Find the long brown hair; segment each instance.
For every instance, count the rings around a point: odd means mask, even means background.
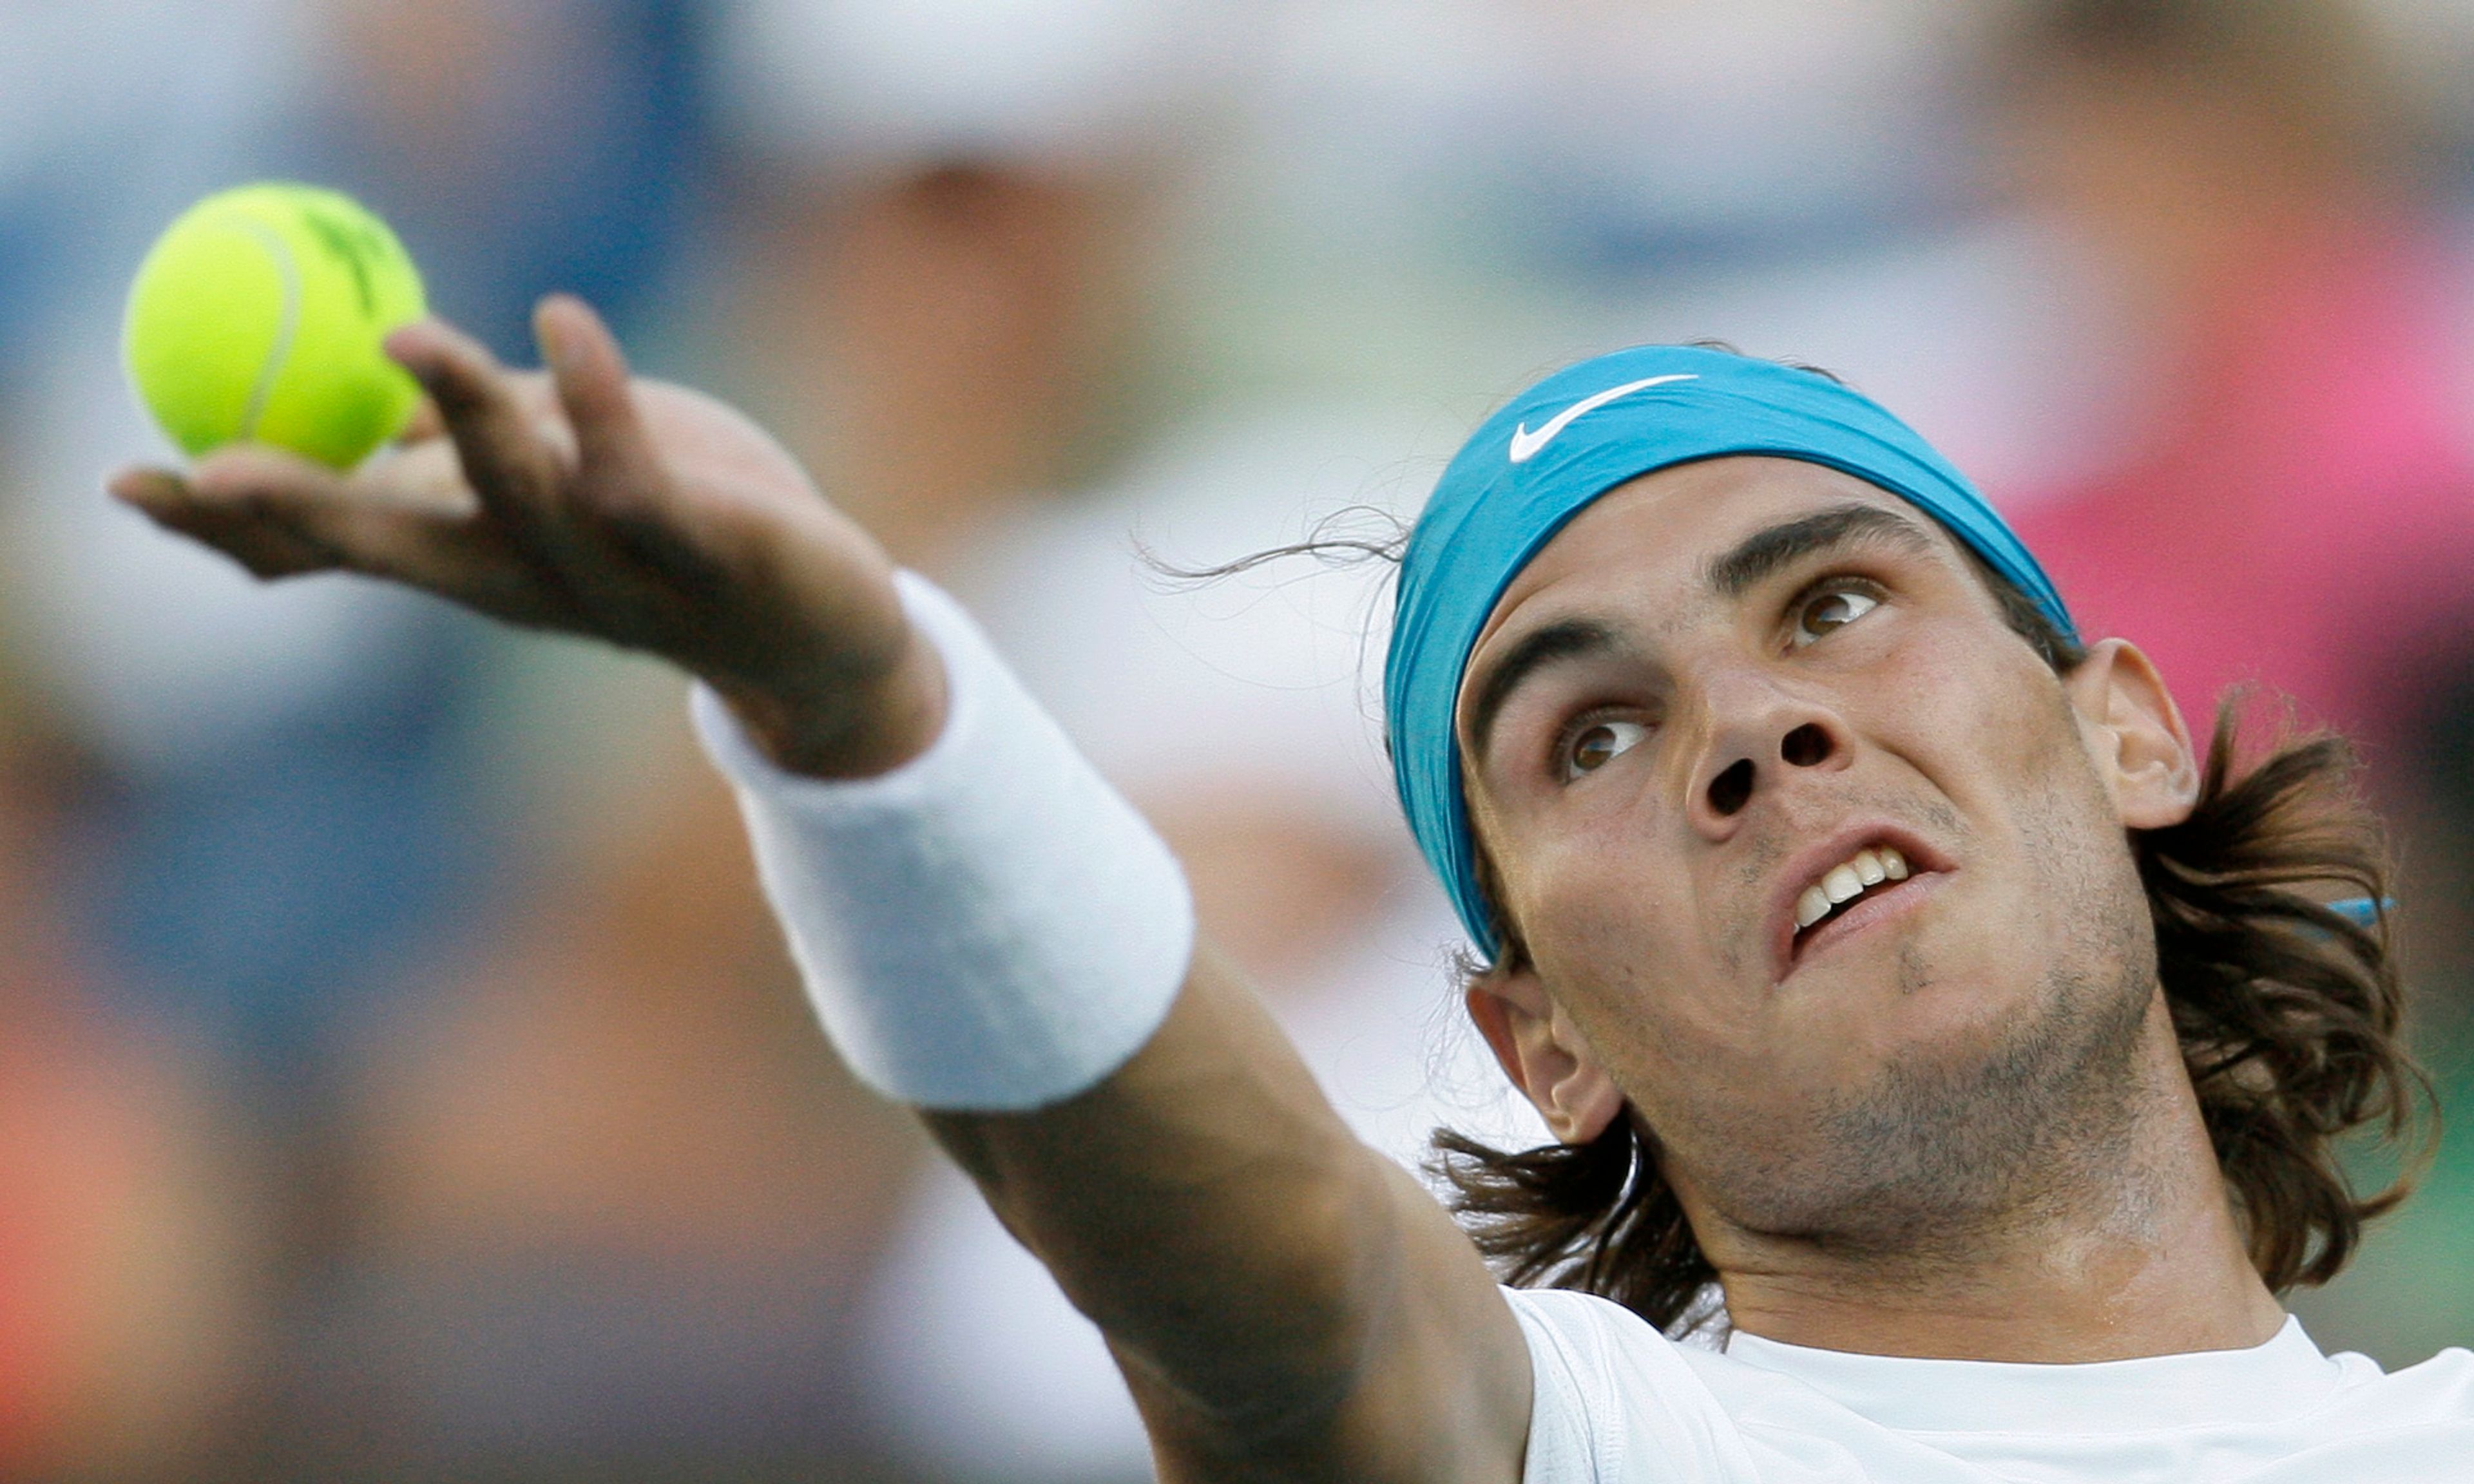
[[[2355,787],[2356,758],[2343,739],[2325,733],[2280,735],[2255,763],[2243,760],[2241,695],[2220,706],[2195,808],[2182,824],[2130,834],[2155,929],[2160,977],[2189,1072],[2253,1262],[2273,1292],[2330,1280],[2356,1251],[2365,1222],[2396,1207],[2408,1194],[2413,1167],[2372,1194],[2357,1193],[2338,1156],[2341,1137],[2363,1128],[2427,1157],[2431,1087],[2402,1043],[2403,994],[2387,919],[2390,871],[2383,828]],[[1672,1333],[1707,1316],[1694,1302],[1716,1277],[1661,1172],[1655,1134],[1629,1113],[1589,1143],[1502,1151],[1447,1129],[1434,1135],[1435,1166],[1452,1188],[1455,1213],[1507,1283],[1586,1290],[1620,1304]],[[2010,585],[1979,567],[2014,629],[2060,674],[2075,668],[2085,653]],[[2373,904],[2365,926],[2323,903],[2354,897]]]

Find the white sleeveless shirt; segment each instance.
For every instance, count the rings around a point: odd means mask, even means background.
[[[2269,1342],[2254,1348],[2085,1364],[2023,1364],[1882,1357],[1809,1349],[1736,1333],[1723,1352],[1675,1345],[1638,1316],[1602,1299],[1574,1293],[1506,1290],[1528,1338],[1536,1381],[1525,1484],[2170,1484],[2474,1481],[2474,1354],[2458,1348],[2390,1376],[2362,1354],[2323,1355],[2292,1318]]]

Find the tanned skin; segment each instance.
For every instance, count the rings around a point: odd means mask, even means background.
[[[1478,737],[1467,733],[1471,802],[1525,947],[1470,997],[1497,1056],[1564,1138],[1588,1138],[1629,1103],[1655,1127],[1739,1327],[1783,1340],[1882,1352],[2025,1360],[2105,1358],[2259,1343],[2280,1318],[2247,1264],[2166,1022],[2122,831],[2187,812],[2195,774],[2179,720],[2137,651],[2110,643],[2065,683],[2039,666],[1947,539],[1862,483],[1783,461],[1728,460],[1648,476],[1601,501],[1551,543],[1504,598],[1471,665],[1472,683],[1529,630],[1577,617],[1607,642],[1527,667]],[[1251,993],[1205,947],[1164,1026],[1126,1066],[1082,1095],[1027,1115],[926,1114],[930,1127],[1111,1342],[1172,1479],[1517,1480],[1531,1401],[1520,1330],[1471,1246],[1413,1179],[1353,1139]],[[405,446],[347,477],[264,448],[221,451],[190,471],[127,470],[115,495],[265,577],[351,569],[418,587],[499,618],[656,653],[713,684],[782,766],[824,779],[872,777],[917,755],[942,726],[943,670],[904,620],[883,553],[752,423],[693,392],[630,379],[616,344],[582,303],[553,298],[536,317],[548,375],[511,373],[442,323],[407,327],[389,343],[431,397]],[[1846,923],[1779,975],[1772,911],[1818,841],[1891,821],[1941,868],[1871,923]],[[1866,501],[1914,523],[1922,537],[1807,554],[1721,591],[1709,563],[1764,531]],[[1564,765],[1577,728],[1623,722],[1586,772]],[[1750,761],[1751,791],[1720,814],[1709,783]],[[1875,601],[1813,609],[1813,584],[1836,576]]]

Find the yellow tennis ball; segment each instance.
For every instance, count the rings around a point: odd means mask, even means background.
[[[420,276],[398,239],[382,221],[341,193],[300,184],[259,182],[207,196],[174,221],[145,257],[131,290],[124,326],[124,356],[136,391],[166,435],[191,457],[234,441],[253,441],[285,447],[339,468],[350,468],[402,429],[421,395],[418,384],[381,350],[385,335],[426,313]]]

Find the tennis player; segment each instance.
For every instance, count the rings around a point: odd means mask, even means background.
[[[2456,1350],[2398,1375],[2315,1349],[2277,1295],[2334,1273],[2389,1196],[2358,1197],[2333,1159],[2337,1134],[2405,1115],[2415,1075],[2400,1051],[2377,831],[2349,795],[2341,746],[2299,743],[2235,770],[2225,730],[2203,760],[2152,666],[2126,641],[2083,642],[2032,558],[1960,475],[1885,411],[1820,375],[1706,349],[1629,349],[1549,376],[1485,423],[1447,470],[1407,547],[1385,688],[1405,813],[1477,945],[1468,1010],[1561,1143],[1510,1154],[1461,1145],[1462,1226],[1406,1173],[1353,1140],[1258,1004],[1195,934],[1175,861],[1025,697],[951,600],[889,564],[761,431],[685,390],[630,381],[616,344],[581,303],[552,299],[537,318],[548,375],[515,375],[434,322],[392,341],[436,408],[405,447],[347,478],[256,448],[114,480],[119,497],[269,577],[344,567],[400,581],[506,619],[652,651],[691,671],[706,743],[741,792],[761,872],[831,1037],[865,1080],[912,1107],[1112,1343],[1170,1478],[1548,1481],[2433,1480],[2474,1476],[2474,1357]],[[2322,903],[2365,897],[2367,927]],[[1699,1322],[1724,1350],[1670,1339]]]

